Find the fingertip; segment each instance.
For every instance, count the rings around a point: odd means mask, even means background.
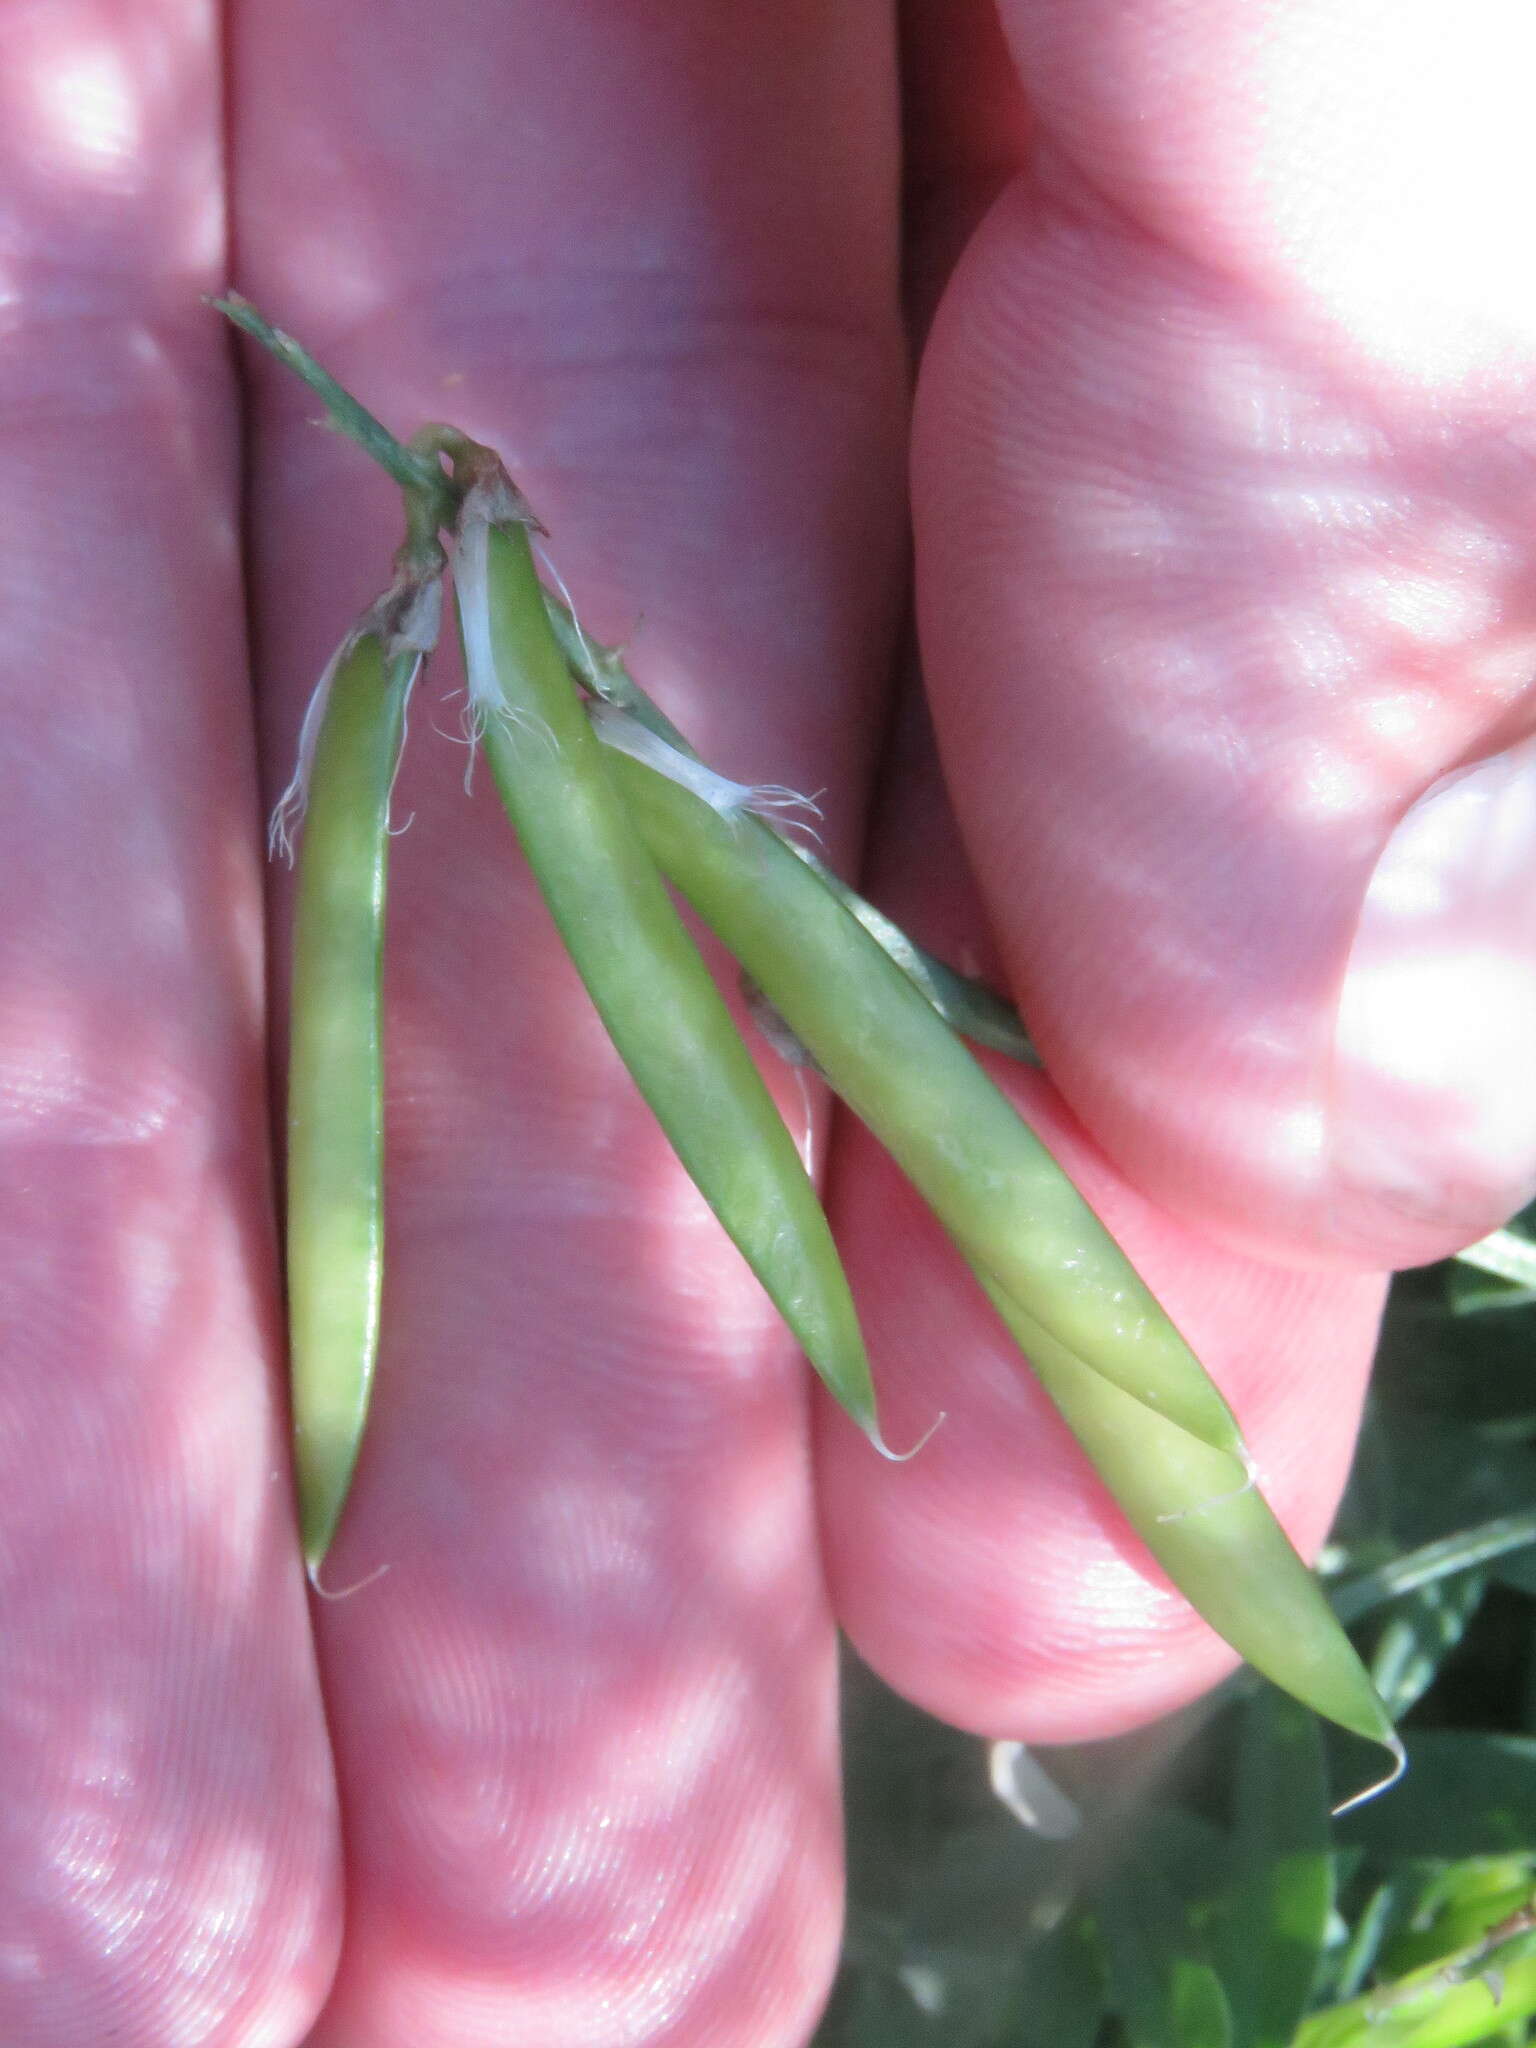
[[[1338,1011],[1332,1112],[1339,1215],[1349,1215],[1352,1232],[1400,1266],[1442,1257],[1487,1233],[1523,1205],[1536,1185],[1536,1090],[1531,1081],[1532,1048],[1536,1041],[1536,795],[1536,739],[1527,739],[1438,781],[1407,810],[1390,835],[1366,892]]]
[[[1376,407],[1264,305],[1144,235],[1019,185],[997,206],[961,264],[923,366],[913,440],[918,594],[933,711],[963,831],[1014,990],[1051,1076],[1131,1181],[1206,1236],[1248,1256],[1315,1268],[1382,1270],[1441,1258],[1511,1215],[1536,1185],[1536,1096],[1524,1069],[1536,1028],[1536,893],[1522,887],[1536,842],[1527,595],[1510,529],[1514,489],[1505,458],[1446,469],[1443,424],[1401,403]]]

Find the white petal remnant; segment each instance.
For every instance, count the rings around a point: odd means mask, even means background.
[[[332,654],[312,691],[302,720],[293,775],[275,804],[268,826],[268,856],[283,859],[291,865],[294,858],[294,835],[306,811],[315,751],[328,703],[332,682],[341,662],[355,643],[355,633],[350,633]]]
[[[508,708],[498,678],[491,632],[488,581],[488,543],[491,520],[479,489],[468,494],[461,512],[454,563],[454,578],[462,629],[470,726],[479,732],[490,714],[505,716]]]
[[[819,818],[822,814],[816,801],[782,784],[740,784],[677,749],[622,710],[610,704],[595,700],[587,705],[588,715],[599,738],[606,744],[690,791],[719,815],[729,819],[752,813],[772,821],[798,810]]]
[[[307,809],[313,764],[335,674],[363,636],[378,633],[387,661],[403,653],[415,653],[417,664],[405,691],[407,704],[427,655],[436,647],[443,607],[441,576],[403,576],[369,607],[332,654],[310,696],[301,725],[294,772],[273,809],[268,828],[269,855],[293,863],[295,834]]]
[[[462,633],[466,682],[465,735],[472,748],[465,784],[468,788],[473,766],[473,751],[492,720],[531,731],[530,717],[510,704],[498,670],[493,631],[489,581],[489,546],[491,529],[499,525],[518,524],[541,530],[526,512],[520,497],[503,475],[495,474],[474,485],[466,495],[459,516],[454,564],[454,576]],[[541,727],[538,734],[552,749],[555,743],[547,727]]]

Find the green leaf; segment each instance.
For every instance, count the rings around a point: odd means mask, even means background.
[[[1009,2010],[997,2039],[999,2048],[1094,2048],[1106,2013],[1106,1987],[1102,1949],[1089,1923],[1079,1916],[1069,1920],[1025,1955],[1022,1990]]]
[[[1490,1422],[1503,1426],[1515,1417],[1536,1420],[1536,1389],[1531,1376],[1532,1319],[1526,1311],[1461,1319],[1448,1315],[1432,1274],[1401,1275],[1391,1294],[1380,1346],[1374,1398],[1378,1418],[1396,1445],[1415,1435],[1424,1449],[1464,1463],[1473,1433]],[[1452,1517],[1444,1509],[1438,1526],[1445,1529]],[[1507,1508],[1529,1504],[1529,1493],[1522,1502],[1508,1501]],[[1501,1511],[1487,1506],[1473,1514]]]
[[[1471,1571],[1438,1583],[1425,1585],[1401,1600],[1387,1613],[1369,1663],[1374,1685],[1396,1721],[1401,1719],[1431,1686],[1446,1658],[1460,1642],[1482,1602],[1488,1584],[1485,1574]]]
[[[1286,2048],[1312,1994],[1334,1904],[1328,1793],[1320,1733],[1315,1715],[1286,1696],[1266,1690],[1246,1703],[1238,1749],[1232,1883],[1221,1899],[1210,1929],[1214,1955],[1231,2007],[1236,2039],[1247,2048]]]
[[[1536,1515],[1527,1508],[1461,1529],[1392,1558],[1333,1587],[1329,1597],[1339,1619],[1349,1626],[1378,1607],[1424,1588],[1435,1586],[1497,1561],[1501,1570],[1518,1560],[1536,1543]]]
[[[1222,1984],[1210,1966],[1181,1962],[1175,1966],[1172,1991],[1172,2013],[1176,2031],[1174,2037],[1182,2048],[1232,2048],[1234,2037],[1232,2018]]]
[[[1294,2048],[1467,2048],[1503,2037],[1509,2029],[1536,2012],[1536,1938],[1527,1934],[1505,1943],[1482,1945],[1307,2019],[1295,2035]]]
[[[1532,1896],[1535,1849],[1530,1854],[1508,1857],[1473,1857],[1434,1871],[1420,1886],[1410,1912],[1382,1948],[1382,1970],[1398,1976],[1480,1941],[1498,1924],[1526,1906]]]
[[[1513,1590],[1536,1596],[1536,1547],[1529,1546],[1511,1552],[1499,1560],[1492,1570],[1491,1576],[1499,1583]]]
[[[1536,1290],[1536,1243],[1521,1232],[1506,1228],[1494,1232],[1455,1255],[1458,1262],[1481,1273],[1494,1276],[1523,1290]]]
[[[1327,1975],[1326,1992],[1331,2001],[1346,2001],[1356,1996],[1376,1970],[1378,1960],[1386,1940],[1408,1914],[1412,1886],[1406,1875],[1398,1874],[1377,1887],[1366,1902]],[[1335,1859],[1337,1866],[1347,1860],[1342,1857]]]
[[[1136,1821],[1135,1852],[1142,1866],[1152,1871],[1189,1908],[1198,1925],[1233,1883],[1233,1845],[1227,1829],[1182,1805],[1156,1805]]]
[[[1059,1846],[1032,1833],[999,1807],[994,1815],[968,1825],[956,1826],[922,1863],[920,1888],[914,1898],[907,1924],[916,1947],[964,1950],[979,1958],[1016,1958],[1026,1937],[1029,1910],[1054,1878],[1059,1882],[1063,1862]]]
[[[1206,1958],[1190,1913],[1145,1859],[1138,1857],[1103,1883],[1094,1894],[1098,1929],[1106,1959],[1110,2004],[1121,2020],[1131,2048],[1232,2048],[1231,2017],[1221,1985]]]
[[[876,1973],[845,1964],[822,2021],[814,2037],[811,2048],[950,2048],[942,2022],[919,2007],[897,1975]]]
[[[1476,1315],[1491,1311],[1519,1310],[1536,1303],[1536,1288],[1453,1264],[1446,1276],[1446,1299],[1450,1312],[1457,1316]]]

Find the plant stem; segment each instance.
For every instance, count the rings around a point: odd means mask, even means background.
[[[425,494],[441,504],[436,526],[450,525],[454,509],[453,492],[438,463],[406,446],[354,397],[293,337],[271,323],[242,295],[231,292],[208,302],[302,379],[321,400],[332,424],[360,447],[408,493]]]

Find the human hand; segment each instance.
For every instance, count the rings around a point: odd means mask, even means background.
[[[200,291],[221,285],[219,100],[209,14],[189,0],[21,5],[1,26],[7,318],[8,1295],[2,2017],[25,2048],[103,2039],[430,2048],[804,2040],[835,1952],[838,1873],[831,1612],[913,1697],[971,1726],[1040,1740],[1112,1732],[1191,1695],[1228,1657],[1147,1569],[914,1206],[856,1135],[840,1145],[833,1194],[896,1441],[950,1416],[920,1460],[893,1472],[824,1415],[813,1496],[802,1368],[616,1068],[487,800],[417,716],[392,867],[389,1328],[369,1440],[328,1583],[367,1590],[306,1609],[282,1442],[261,1023],[261,848],[238,573],[235,387]],[[1367,1058],[1342,1134],[1318,1136],[1334,993],[1370,866],[1392,820],[1443,768],[1517,734],[1525,476],[1513,444],[1518,293],[1404,365],[1390,332],[1287,224],[1320,180],[1214,211],[1188,189],[1243,193],[1243,142],[1216,115],[1330,67],[1309,45],[1353,12],[1266,11],[1265,79],[1225,10],[1148,11],[1103,11],[1078,5],[1020,15],[1037,118],[1060,146],[1035,211],[1005,201],[941,309],[918,415],[919,583],[929,684],[1000,953],[1089,1140],[1046,1083],[1011,1080],[1234,1398],[1275,1501],[1302,1542],[1318,1539],[1340,1484],[1386,1263],[1447,1248],[1512,1207],[1530,1167],[1514,1111],[1469,1120],[1506,1146],[1469,1159],[1459,1096],[1381,1204],[1381,1137],[1426,1120],[1396,1047]],[[395,424],[446,413],[508,451],[593,629],[618,638],[645,612],[634,665],[722,767],[817,788],[852,856],[902,597],[906,399],[897,274],[895,51],[888,9],[575,9],[319,10],[269,3],[234,20],[229,140],[236,276]],[[251,365],[249,582],[265,789],[284,780],[304,691],[395,544],[392,495]],[[1021,125],[984,27],[912,12],[931,239],[1016,162]],[[910,720],[870,846],[882,901],[952,950],[984,945],[919,728]],[[1480,1015],[1523,1036],[1517,891],[1497,876],[1476,926],[1509,974]],[[1423,689],[1345,690],[1323,656],[1337,644]],[[1384,746],[1352,807],[1362,701]],[[1373,1072],[1407,1089],[1373,1122]],[[1285,1271],[1251,1252],[1364,1268]],[[1227,93],[1202,112],[1184,66]],[[1126,102],[1085,113],[1086,78]]]

